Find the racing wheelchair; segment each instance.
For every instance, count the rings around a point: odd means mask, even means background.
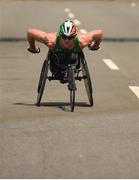
[[[36,105],[39,106],[40,106],[41,101],[43,93],[46,83],[47,80],[51,81],[54,80],[58,80],[63,84],[67,84],[68,89],[70,93],[70,109],[72,113],[74,111],[75,103],[75,93],[77,89],[76,86],[76,80],[80,80],[78,81],[84,80],[84,83],[90,106],[93,106],[93,91],[92,84],[88,68],[84,53],[81,51],[77,53],[70,52],[66,53],[61,52],[57,53],[53,50],[49,49],[48,52],[47,56],[43,63],[42,68],[40,75],[37,92],[38,92]],[[50,72],[50,73],[47,72],[51,71]],[[50,74],[49,76],[47,75]]]

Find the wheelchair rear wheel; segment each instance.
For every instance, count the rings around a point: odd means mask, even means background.
[[[81,64],[83,76],[85,76],[84,81],[85,87],[87,94],[90,105],[91,106],[93,106],[93,95],[92,84],[90,76],[88,67],[85,59],[83,57],[81,60]]]
[[[37,106],[40,106],[40,104],[42,97],[43,93],[47,78],[48,71],[49,65],[48,60],[45,60],[43,64],[41,72],[38,86],[38,90],[37,103],[36,102]]]

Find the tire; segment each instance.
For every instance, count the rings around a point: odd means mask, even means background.
[[[85,61],[84,55],[82,55],[81,60],[81,65],[83,76],[87,77],[85,78],[84,79],[84,83],[86,91],[90,105],[91,106],[93,106],[94,102],[93,101],[93,92],[91,78],[89,72],[89,71],[86,60]]]
[[[75,111],[74,110],[75,104],[75,90],[70,90],[70,102],[71,112]]]
[[[74,110],[75,102],[75,96],[76,86],[75,81],[74,68],[73,66],[69,67],[69,71],[68,75],[69,79],[68,77],[69,81],[68,84],[69,82],[68,86],[70,91],[70,104],[71,112],[75,111]]]
[[[42,79],[43,77],[46,64],[46,60],[45,60],[42,67],[39,80],[37,91],[39,93],[42,81]]]
[[[37,106],[40,106],[40,104],[42,97],[44,89],[46,82],[48,72],[49,64],[48,65],[48,60],[45,60],[43,64],[40,76],[38,87],[37,104],[36,102]]]

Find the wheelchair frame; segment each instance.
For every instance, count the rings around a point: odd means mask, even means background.
[[[81,81],[83,78],[86,90],[86,91],[90,105],[91,106],[93,106],[93,91],[91,79],[89,72],[89,71],[85,57],[83,51],[82,51],[78,53],[78,58],[74,64],[68,64],[66,68],[67,73],[66,71],[67,76],[65,77],[64,77],[67,81],[68,87],[69,92],[70,90],[70,108],[72,113],[74,111],[75,103],[75,91],[77,90],[76,85],[76,80],[77,80]],[[50,60],[51,62],[50,56],[52,52],[53,51],[49,49],[46,59],[44,60],[40,76],[38,86],[38,93],[36,106],[40,106],[41,101],[42,97],[46,82],[47,78],[49,81],[56,80],[63,80],[63,78],[63,77],[56,77],[51,71],[52,75],[50,76],[48,76],[48,72],[50,69]],[[80,66],[77,70],[77,63],[81,64],[78,66]],[[79,75],[80,71],[82,71],[82,76]]]

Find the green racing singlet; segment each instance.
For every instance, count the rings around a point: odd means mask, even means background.
[[[52,50],[53,53],[51,55],[50,60],[51,58],[50,64],[50,68],[52,73],[57,74],[62,71],[60,66],[58,66],[58,64],[62,64],[66,65],[70,63],[68,62],[75,62],[77,57],[78,57],[78,52],[79,54],[82,50],[79,46],[79,40],[77,34],[74,38],[74,47],[71,49],[66,48],[62,48],[60,45],[60,37],[59,33],[57,33],[56,40],[56,47],[53,49]],[[78,62],[77,67],[79,67],[79,63]]]
[[[60,52],[73,52],[77,53],[81,51],[81,48],[79,46],[79,40],[77,34],[74,38],[74,47],[72,49],[62,48],[60,45],[60,37],[59,33],[57,33],[56,40],[56,46],[55,51]]]

